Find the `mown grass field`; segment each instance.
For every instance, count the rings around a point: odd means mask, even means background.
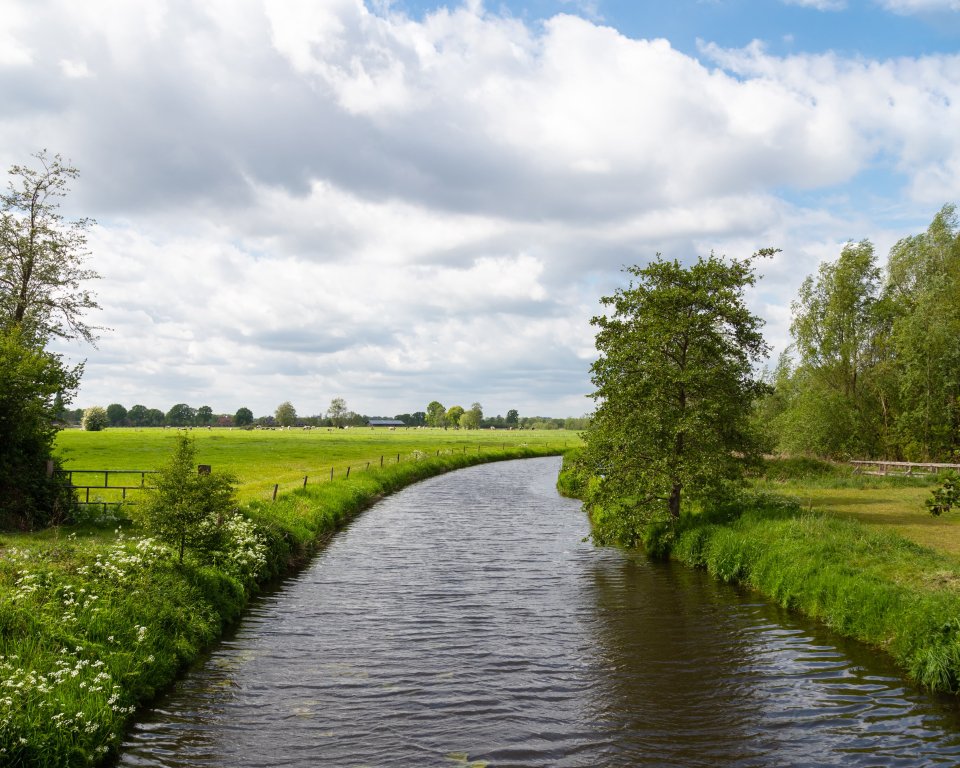
[[[755,487],[795,500],[805,510],[822,511],[852,519],[869,526],[901,535],[908,540],[960,559],[960,513],[936,517],[929,514],[924,503],[937,483],[935,477],[912,478],[853,475],[851,470],[850,475],[782,479],[770,478],[755,481]]]
[[[353,472],[380,465],[381,456],[385,466],[416,453],[434,455],[438,452],[480,452],[527,445],[531,447],[571,447],[580,443],[579,432],[559,430],[514,431],[419,429],[388,430],[369,428],[333,429],[315,428],[282,430],[193,429],[189,433],[196,440],[198,462],[236,475],[239,481],[238,495],[241,501],[269,499],[278,483],[280,494],[302,486],[305,476],[310,484],[329,480],[332,468],[336,477],[341,477],[349,466]],[[57,436],[57,451],[69,470],[151,470],[168,460],[178,430],[118,428],[95,432],[68,429]],[[74,484],[102,483],[103,475],[74,475]],[[110,478],[110,484],[138,484],[141,477],[117,475]],[[103,499],[113,501],[118,494],[102,493]]]

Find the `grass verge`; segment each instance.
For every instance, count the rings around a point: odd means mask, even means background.
[[[242,511],[252,523],[234,557],[211,565],[188,557],[181,566],[169,548],[132,530],[66,529],[0,537],[0,764],[7,766],[88,766],[104,761],[114,752],[133,713],[173,681],[176,675],[219,636],[225,624],[236,619],[259,584],[305,562],[326,537],[379,498],[426,477],[483,462],[555,454],[556,448],[510,447],[470,454],[451,448],[436,455],[411,455],[404,462],[284,494],[274,502],[253,501]]]
[[[832,471],[774,465],[736,505],[686,513],[676,528],[651,529],[648,549],[709,572],[725,582],[743,584],[787,608],[821,622],[842,635],[856,639],[888,653],[914,681],[934,691],[960,691],[960,563],[955,556],[912,541],[891,528],[903,518],[916,526],[914,509],[887,510],[885,517],[870,523],[870,499],[929,494],[930,481],[893,478],[859,478]],[[849,494],[847,509],[840,514],[824,511],[812,502],[839,494]],[[575,497],[583,482],[565,468],[557,487]]]

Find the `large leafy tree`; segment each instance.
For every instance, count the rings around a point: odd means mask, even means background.
[[[960,224],[954,206],[945,206],[937,215],[925,233],[902,240],[895,245],[889,256],[887,289],[886,293],[892,319],[890,347],[897,377],[899,406],[898,437],[904,456],[915,459],[949,458],[960,450]]]
[[[67,222],[59,212],[59,199],[67,194],[70,182],[78,178],[78,171],[59,155],[49,156],[44,150],[35,155],[39,168],[14,165],[9,172],[12,178],[7,192],[0,197],[0,325],[20,327],[24,334],[42,345],[51,337],[80,338],[93,342],[96,329],[86,323],[84,313],[99,306],[85,283],[100,276],[95,271],[85,268],[87,232],[93,221],[84,219]]]
[[[876,263],[872,244],[868,241],[847,244],[836,261],[822,264],[817,274],[806,278],[792,307],[794,317],[791,330],[798,359],[795,373],[799,387],[782,420],[783,446],[794,451],[807,451],[829,456],[870,455],[878,451],[883,441],[882,415],[885,392],[878,362],[883,328],[883,306],[880,302],[881,272]]]
[[[588,495],[598,540],[633,545],[641,539],[645,526],[658,519],[678,520],[685,493],[693,498],[722,496],[743,477],[745,466],[758,458],[758,440],[750,421],[753,402],[767,387],[754,376],[753,365],[768,353],[761,332],[762,321],[746,308],[744,290],[755,283],[754,258],[773,253],[766,249],[748,259],[725,261],[711,254],[688,267],[659,257],[645,267],[629,267],[632,284],[601,300],[609,312],[593,319],[599,358],[591,368],[598,406],[586,439],[583,461],[593,479]]]
[[[67,368],[57,356],[23,340],[21,329],[0,329],[0,527],[30,529],[67,520],[74,509],[75,501],[55,475],[60,463],[51,454],[57,427],[55,422],[58,409],[71,398],[78,384],[83,367]]]
[[[73,505],[56,471],[58,464],[53,455],[53,439],[58,423],[79,382],[82,366],[67,368],[59,357],[45,350],[51,338],[94,340],[94,328],[87,324],[83,313],[98,306],[85,282],[99,276],[83,266],[86,255],[86,233],[91,223],[87,218],[67,223],[59,212],[59,202],[79,173],[59,156],[40,152],[35,157],[40,167],[13,166],[9,172],[11,178],[6,193],[0,194],[0,525],[29,528],[65,520]]]
[[[193,426],[194,424],[196,412],[194,408],[184,403],[178,403],[171,407],[166,415],[165,420],[167,425],[176,427]]]

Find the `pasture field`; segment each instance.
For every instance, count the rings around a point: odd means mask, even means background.
[[[390,431],[379,428],[360,427],[340,430],[323,428],[278,430],[194,429],[189,433],[196,441],[198,462],[235,474],[239,481],[238,496],[241,501],[265,500],[271,497],[276,483],[280,493],[302,487],[305,476],[309,485],[330,480],[332,468],[335,477],[342,477],[349,466],[353,472],[380,466],[381,456],[385,466],[416,456],[490,451],[519,446],[563,448],[580,445],[579,432],[559,430],[494,431],[490,430],[399,429]],[[74,484],[103,484],[103,470],[151,470],[166,462],[171,454],[178,430],[158,428],[112,428],[97,432],[66,430],[58,434],[56,447],[65,469],[74,471]],[[139,485],[140,476],[110,475],[110,485]],[[78,470],[101,470],[97,475],[80,475]],[[118,494],[100,493],[104,500],[113,501]]]
[[[757,481],[755,487],[795,500],[804,510],[822,511],[857,521],[874,528],[898,534],[908,540],[960,560],[960,512],[937,517],[930,515],[924,503],[937,485],[936,477],[916,478],[880,477],[849,474],[849,476],[831,476],[820,478],[797,478]]]

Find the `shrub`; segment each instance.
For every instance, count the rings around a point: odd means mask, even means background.
[[[226,520],[236,512],[237,504],[235,495],[236,479],[231,475],[224,473],[199,474],[195,468],[196,447],[192,439],[180,433],[170,462],[160,468],[152,480],[142,507],[145,527],[166,543],[177,549],[182,564],[185,549],[189,548],[202,553],[210,553],[222,548],[227,535]]]
[[[109,423],[107,412],[103,407],[97,406],[93,406],[85,409],[82,420],[82,426],[85,431],[100,431],[107,427]]]

